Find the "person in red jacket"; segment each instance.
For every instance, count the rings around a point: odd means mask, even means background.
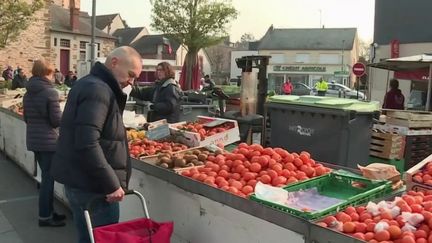
[[[403,110],[404,108],[404,104],[405,98],[401,91],[398,87],[399,87],[399,83],[397,79],[391,79],[390,82],[390,89],[386,94],[384,99],[383,108],[386,109],[394,109]]]
[[[283,93],[286,95],[290,95],[292,93],[293,87],[292,82],[291,84],[291,79],[289,76],[288,78],[285,82],[282,87]]]

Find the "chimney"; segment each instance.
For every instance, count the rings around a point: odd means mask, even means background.
[[[78,0],[69,0],[70,18],[70,25],[73,32],[78,32],[79,28],[79,23],[80,5],[80,1]]]

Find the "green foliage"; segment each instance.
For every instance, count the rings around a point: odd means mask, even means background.
[[[227,34],[226,28],[229,23],[237,17],[238,13],[232,5],[230,1],[224,0],[216,1],[218,0],[155,0],[153,4],[152,24],[152,28],[163,33],[168,35],[172,39],[183,45],[192,53],[197,53],[200,49],[215,45],[221,42]]]
[[[32,21],[34,20],[33,15],[36,11],[42,8],[45,0],[32,0],[31,3],[26,3],[29,1],[21,0],[0,0],[0,48],[5,47],[9,41],[14,40],[18,37],[22,30],[25,30]]]

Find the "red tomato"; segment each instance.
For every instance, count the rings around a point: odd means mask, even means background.
[[[248,185],[247,185],[242,188],[242,192],[246,195],[248,195],[254,191],[253,187]]]
[[[252,188],[255,188],[257,181],[258,180],[253,179],[251,181],[250,179],[247,183],[247,185],[252,186]]]
[[[252,163],[249,168],[251,172],[252,171],[253,172],[257,172],[257,173],[261,171],[261,165],[258,163]]]
[[[277,177],[278,175],[279,174],[275,171],[270,169],[270,170],[267,171],[269,176],[273,179]]]
[[[303,165],[303,161],[301,159],[297,158],[293,160],[293,162],[296,167],[299,168]]]
[[[240,180],[241,176],[239,173],[233,173],[232,175],[231,173],[231,178],[235,180]]]
[[[265,184],[269,184],[272,180],[272,178],[268,175],[263,175],[260,177],[260,181]]]
[[[285,185],[287,180],[286,178],[282,176],[279,176],[275,178],[272,181],[272,185],[275,186],[281,185],[281,184]]]
[[[251,172],[246,172],[245,174],[244,172],[243,178],[246,182],[247,181],[251,180],[255,178],[255,175]]]
[[[294,156],[291,154],[289,154],[285,157],[284,162],[287,163],[292,163],[294,160]]]
[[[218,174],[220,176],[226,179],[228,178],[229,174],[226,170],[220,170]]]

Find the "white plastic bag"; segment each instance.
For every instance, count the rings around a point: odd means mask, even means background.
[[[277,203],[283,205],[287,202],[288,198],[288,191],[285,190],[281,188],[275,187],[258,182],[255,187],[255,193],[256,197],[260,199]]]

